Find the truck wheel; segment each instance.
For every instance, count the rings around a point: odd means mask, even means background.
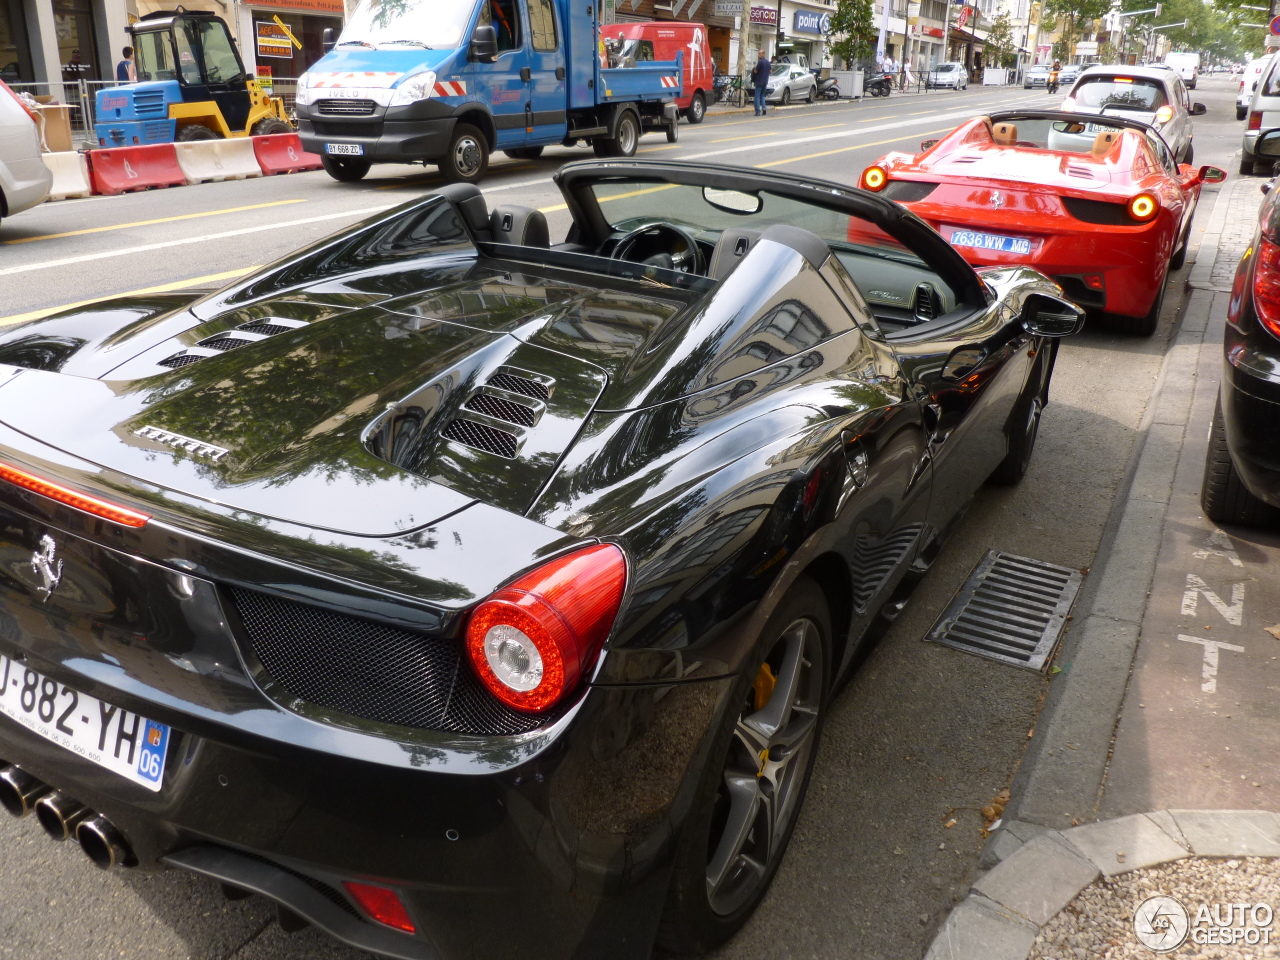
[[[253,125],[250,132],[252,136],[260,136],[290,133],[294,132],[294,128],[290,124],[275,117],[268,117],[260,120]]]
[[[593,140],[593,146],[597,157],[631,157],[635,155],[640,134],[639,122],[635,114],[628,110],[619,117],[616,128],[616,134],[614,138]]]
[[[331,178],[341,182],[354,182],[363,179],[371,168],[371,161],[354,158],[340,158],[327,155],[321,155],[322,167]]]
[[[176,142],[204,141],[222,139],[218,133],[206,126],[195,124],[191,124],[183,127],[178,131],[175,137]]]
[[[544,146],[531,146],[533,147],[514,148],[503,151],[509,158],[520,160],[533,160],[537,159],[543,154]]]
[[[666,134],[666,139],[668,143],[677,143],[679,135],[678,124],[679,123],[673,122],[666,126],[665,130]]]
[[[477,182],[482,178],[487,168],[489,153],[487,141],[484,136],[477,128],[465,123],[457,123],[455,127],[448,149],[438,165],[446,182]]]
[[[702,91],[696,91],[689,107],[685,112],[686,118],[690,124],[698,124],[702,122],[705,117],[706,109],[706,101]]]

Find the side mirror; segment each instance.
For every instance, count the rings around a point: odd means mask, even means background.
[[[921,141],[920,146],[921,152],[927,151],[933,148],[940,141],[937,139],[930,139]]]
[[[326,27],[322,32],[322,49],[326,54],[332,50],[336,42],[335,30],[331,27]]]
[[[1190,110],[1190,114],[1194,116],[1199,116],[1207,114],[1207,107],[1202,103],[1193,103]]]
[[[1227,173],[1223,169],[1208,165],[1200,166],[1197,176],[1201,182],[1213,183],[1217,183],[1225,181],[1227,177]]]
[[[1083,326],[1085,314],[1083,310],[1069,301],[1058,297],[1037,293],[1029,295],[1024,303],[1021,318],[1025,330],[1034,336],[1051,337],[1063,337],[1077,334]]]
[[[469,59],[482,62],[495,62],[498,53],[497,32],[493,25],[481,24],[476,27],[471,40],[469,50]]]

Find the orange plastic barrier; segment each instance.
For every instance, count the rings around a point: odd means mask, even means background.
[[[168,143],[92,150],[88,154],[93,189],[96,194],[111,195],[157,187],[166,187],[186,184],[186,177],[179,165],[174,144]]]
[[[256,159],[264,175],[270,175],[317,169],[321,168],[321,156],[307,152],[303,149],[297,132],[252,137]]]

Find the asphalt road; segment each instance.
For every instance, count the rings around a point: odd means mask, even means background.
[[[1063,345],[1032,468],[1019,488],[984,490],[901,616],[833,706],[800,827],[772,889],[746,930],[717,954],[727,960],[807,958],[917,959],[953,902],[967,891],[983,841],[981,808],[1010,783],[1051,680],[921,642],[922,637],[979,559],[991,547],[1080,569],[1091,566],[1181,301],[1184,270],[1171,278],[1160,330],[1149,340],[1123,336],[1095,323]],[[0,225],[0,324],[79,301],[156,287],[179,288],[229,278],[390,205],[415,197],[440,181],[420,168],[379,168],[361,184],[336,184],[321,172],[45,205]],[[0,958],[102,958],[278,960],[356,960],[367,957],[311,931],[285,936],[262,899],[226,904],[214,885],[183,875],[100,874],[72,845],[53,844],[32,821],[0,820]],[[790,108],[757,120],[747,111],[684,127],[675,146],[651,136],[642,141],[641,156],[710,159],[850,182],[885,150],[907,148],[970,117],[1008,105],[1051,106],[1057,99],[1015,87]],[[492,201],[526,203],[547,210],[555,239],[568,223],[549,175],[564,161],[588,156],[588,151],[554,149],[537,162],[498,160],[484,186]],[[1242,125],[1234,121],[1234,86],[1224,78],[1205,80],[1195,97],[1209,105],[1209,115],[1197,119],[1196,158],[1234,172]],[[1198,221],[1206,221],[1215,193],[1206,189]]]

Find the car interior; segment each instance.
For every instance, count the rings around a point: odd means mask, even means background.
[[[590,242],[591,230],[576,222],[563,243],[551,244],[546,217],[536,209],[504,204],[490,210],[478,187],[461,183],[436,190],[454,204],[477,243],[500,245],[503,258],[543,261],[550,265],[588,267],[579,258],[591,257],[590,269],[614,274],[600,260],[631,267],[630,275],[648,282],[707,292],[726,279],[759,243],[766,240],[797,248],[817,267],[830,260],[824,274],[854,316],[871,316],[884,336],[917,329],[922,325],[966,315],[971,311],[948,283],[917,254],[870,222],[843,213],[762,191],[758,194],[684,184],[660,184],[636,190],[636,182],[608,181],[595,188],[601,211],[608,210],[608,233],[598,242]]]

